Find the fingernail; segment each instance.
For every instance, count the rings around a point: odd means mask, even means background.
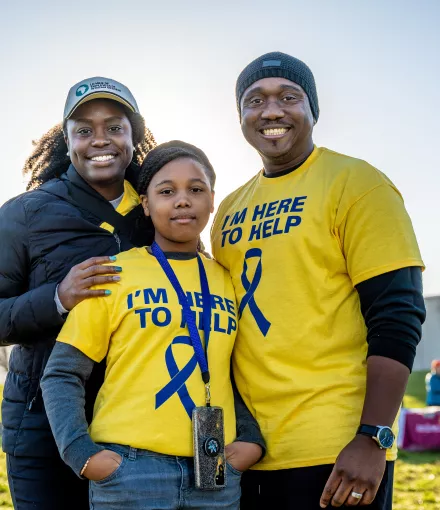
[[[118,272],[122,272],[122,267],[118,266],[114,266],[115,271]]]
[[[105,295],[107,295],[107,296],[111,294],[112,293],[111,290],[106,289],[105,291]]]
[[[110,261],[116,261],[117,259],[117,257],[115,256],[111,256],[109,257]]]
[[[113,276],[112,279],[114,281],[120,281],[121,279],[121,277],[119,276]]]

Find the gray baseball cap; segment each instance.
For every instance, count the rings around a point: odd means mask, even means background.
[[[92,77],[77,83],[70,88],[66,101],[63,119],[66,120],[71,116],[78,106],[90,100],[103,98],[117,101],[136,113],[140,113],[136,101],[128,88],[122,84],[112,79],[101,77]]]

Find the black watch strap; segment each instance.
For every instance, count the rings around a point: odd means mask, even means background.
[[[358,428],[357,430],[357,434],[360,434],[365,435],[371,437],[377,437],[377,435],[379,431],[379,427],[370,425],[361,424]]]

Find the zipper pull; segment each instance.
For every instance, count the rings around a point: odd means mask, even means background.
[[[118,251],[121,252],[121,241],[119,237],[116,233],[113,233],[113,235],[118,245]]]
[[[34,403],[36,399],[36,395],[35,397],[33,397],[28,406],[28,410],[31,411]]]

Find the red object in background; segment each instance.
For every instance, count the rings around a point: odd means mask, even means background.
[[[440,450],[440,407],[432,406],[421,409],[402,409],[402,413],[400,419],[399,448],[410,451]]]

